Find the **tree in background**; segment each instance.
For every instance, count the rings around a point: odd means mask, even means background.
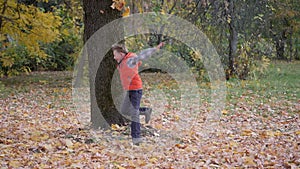
[[[40,42],[49,43],[54,41],[59,38],[59,33],[57,29],[61,24],[61,18],[50,13],[45,13],[41,11],[41,10],[34,6],[28,6],[22,3],[18,3],[15,1],[10,1],[6,0],[0,6],[1,10],[0,23],[0,37],[2,42],[1,49],[3,52],[0,57],[4,67],[9,67],[13,65],[15,61],[15,58],[9,55],[5,55],[5,49],[15,46],[20,45],[24,46],[28,52],[29,55],[36,55],[42,58],[46,57],[46,53],[41,49]]]
[[[295,0],[273,0],[268,3],[271,8],[269,15],[269,30],[274,42],[276,47],[276,51],[277,59],[282,60],[291,60],[297,57],[297,51],[299,51],[300,17],[300,6],[299,1]]]
[[[74,0],[66,1],[43,0],[35,1],[26,0],[14,1],[3,0],[0,4],[0,48],[1,52],[0,59],[0,75],[15,75],[21,72],[28,72],[32,70],[37,70],[38,65],[46,67],[53,63],[53,58],[58,58],[56,50],[54,53],[51,48],[55,43],[61,45],[66,42],[69,43],[73,43],[78,40],[80,28],[72,25],[79,20],[75,21],[75,15],[80,16],[80,3]],[[63,55],[67,57],[68,52],[63,51]],[[61,65],[51,65],[57,68]],[[72,36],[76,33],[76,37]],[[78,46],[80,44],[73,44]]]

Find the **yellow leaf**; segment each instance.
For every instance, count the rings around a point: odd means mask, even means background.
[[[251,157],[246,157],[242,160],[244,160],[244,164],[249,166],[253,166],[257,164],[255,163],[253,158]]]
[[[266,131],[266,135],[270,137],[273,137],[274,136],[274,132],[272,131]]]
[[[76,163],[78,164],[73,164],[72,163],[71,168],[85,168],[84,164]]]
[[[40,136],[40,140],[45,140],[49,139],[49,135],[48,134],[44,134]]]
[[[138,6],[139,13],[143,13],[143,9],[140,1],[138,4],[137,2],[137,8]]]
[[[281,136],[283,134],[279,131],[277,131],[273,134],[276,136]]]
[[[156,163],[158,160],[158,159],[154,157],[148,160],[152,163]]]
[[[300,130],[298,131],[295,132],[296,135],[300,135]]]
[[[130,6],[126,7],[124,12],[123,12],[122,16],[125,17],[130,15],[130,7],[128,7]]]
[[[112,130],[119,130],[120,128],[121,127],[117,124],[112,124],[111,127]]]
[[[225,115],[229,114],[228,113],[228,111],[224,110],[222,110],[222,114]]]
[[[63,92],[65,93],[69,90],[67,88],[63,88]]]
[[[1,58],[2,65],[5,67],[11,67],[14,63],[14,61],[15,63],[14,58],[8,56],[6,57]]]
[[[184,149],[188,146],[187,145],[183,144],[177,144],[175,145],[177,148]]]
[[[114,165],[119,169],[127,169],[117,164]]]
[[[73,146],[73,142],[69,139],[66,139],[65,142],[66,146],[69,148]]]
[[[50,151],[54,150],[53,149],[52,145],[48,144],[47,144],[43,146],[46,150]]]
[[[9,166],[14,168],[18,168],[22,166],[22,164],[18,161],[12,160],[14,161],[10,161],[9,164]]]
[[[231,140],[229,144],[231,148],[232,147],[237,147],[238,145],[236,142],[232,141]]]
[[[113,0],[114,3],[111,5],[111,8],[116,9],[120,11],[122,10],[126,3],[125,0]]]
[[[248,129],[244,130],[243,130],[241,134],[241,136],[250,136],[252,133],[252,131]]]
[[[273,132],[275,131],[264,131],[260,133],[260,136],[265,138],[269,137],[280,136],[283,134],[279,131]]]
[[[179,121],[180,119],[181,118],[177,115],[174,116],[175,121]]]
[[[227,21],[230,25],[231,21],[231,16],[229,15],[227,19]]]
[[[157,123],[156,125],[155,123],[155,128],[159,130],[163,128],[162,124]]]
[[[41,133],[37,131],[32,133],[30,139],[33,141],[37,141],[35,142],[41,141]]]

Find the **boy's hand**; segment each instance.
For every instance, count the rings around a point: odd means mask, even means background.
[[[160,49],[163,45],[164,47],[164,42],[162,42],[155,48]]]

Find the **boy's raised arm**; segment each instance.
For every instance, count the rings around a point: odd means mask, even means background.
[[[137,56],[131,58],[127,61],[127,65],[132,68],[133,67],[141,60],[143,60],[147,59],[160,49],[164,44],[162,41],[159,45],[153,48],[150,48],[143,50],[138,54],[137,55]]]

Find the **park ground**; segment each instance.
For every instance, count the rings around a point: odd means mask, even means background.
[[[0,168],[116,168],[120,169],[127,168],[300,168],[300,62],[287,63],[283,62],[273,62],[265,75],[261,76],[259,80],[230,80],[226,82],[227,87],[226,106],[222,112],[218,126],[210,136],[203,137],[203,126],[205,119],[205,112],[209,112],[209,100],[205,89],[209,89],[209,82],[199,82],[201,97],[200,112],[193,126],[184,131],[178,138],[165,137],[161,131],[168,131],[168,128],[180,120],[181,116],[178,116],[176,105],[176,98],[172,103],[172,99],[177,97],[171,94],[176,88],[173,80],[159,73],[142,75],[145,81],[145,96],[142,104],[149,104],[150,90],[155,87],[170,94],[165,94],[168,100],[162,113],[155,116],[146,128],[155,128],[154,132],[145,135],[148,141],[139,146],[132,146],[126,127],[114,125],[110,131],[92,130],[79,124],[72,100],[72,72],[36,72],[21,76],[1,79],[0,87],[1,91],[0,99]],[[147,81],[151,82],[153,86],[147,86]],[[192,109],[187,108],[186,112]]]

